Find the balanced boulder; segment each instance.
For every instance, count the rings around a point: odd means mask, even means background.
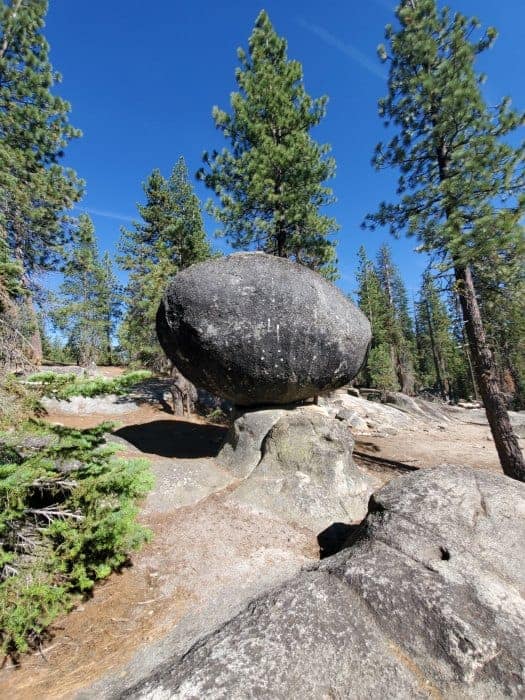
[[[197,264],[177,274],[167,290],[157,315],[157,333],[164,351],[186,377],[196,384],[239,405],[285,404],[299,401],[346,384],[358,373],[364,361],[371,337],[370,325],[367,319],[344,294],[314,271],[285,259],[260,253],[242,253]]]

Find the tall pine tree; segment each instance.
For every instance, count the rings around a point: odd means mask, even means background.
[[[97,362],[106,348],[106,323],[104,303],[104,291],[101,286],[102,268],[99,257],[93,224],[89,216],[83,213],[79,218],[78,226],[73,232],[70,251],[63,270],[64,279],[60,289],[60,303],[53,313],[54,324],[65,334],[68,349],[78,365],[85,366],[93,362]]]
[[[400,386],[397,378],[390,331],[395,321],[387,296],[373,262],[368,257],[365,249],[362,245],[358,252],[358,263],[357,280],[358,284],[357,297],[358,304],[371,323],[372,337],[371,347],[366,364],[361,373],[360,380],[367,386],[384,390],[399,390]]]
[[[117,322],[121,315],[121,299],[120,286],[113,269],[113,263],[110,255],[106,250],[98,266],[97,277],[98,298],[97,302],[100,314],[102,334],[104,340],[103,349],[98,360],[110,365],[113,365],[113,341],[116,329]]]
[[[465,396],[469,386],[468,369],[465,356],[454,335],[452,321],[445,303],[430,272],[424,274],[419,297],[415,305],[417,353],[417,362],[419,375],[423,386],[436,389],[444,400]]]
[[[18,264],[22,270],[21,281],[25,290],[23,299],[27,309],[21,315],[33,318],[33,348],[36,355],[40,354],[37,317],[32,304],[35,277],[39,272],[54,269],[62,256],[66,233],[64,212],[80,199],[81,184],[74,172],[59,165],[65,148],[71,139],[81,134],[68,123],[69,104],[52,93],[52,87],[61,79],[49,62],[49,47],[42,33],[48,4],[46,0],[3,0],[0,5],[0,239],[7,244],[9,260]]]
[[[211,257],[211,250],[204,229],[199,201],[188,179],[188,174],[184,159],[180,158],[176,164],[169,179],[165,179],[158,169],[153,171],[144,185],[146,203],[137,207],[142,220],[135,222],[132,230],[122,229],[119,262],[122,268],[129,273],[127,286],[124,291],[125,314],[119,332],[121,344],[130,360],[159,370],[165,361],[165,356],[158,342],[155,329],[155,317],[162,296],[171,277],[180,270]]]
[[[415,382],[414,371],[414,335],[411,316],[409,310],[406,289],[398,270],[393,263],[389,245],[383,244],[378,252],[377,265],[377,274],[383,290],[387,306],[386,323],[386,329],[391,349],[392,363],[395,369],[401,391],[410,395],[414,393]]]
[[[262,11],[256,21],[247,52],[240,48],[238,54],[240,66],[235,72],[239,91],[231,95],[231,115],[215,106],[213,116],[216,126],[230,143],[231,148],[204,155],[205,166],[198,174],[219,198],[220,205],[210,203],[210,210],[223,227],[222,232],[234,248],[262,250],[275,255],[291,258],[320,272],[330,279],[337,278],[335,244],[330,236],[338,227],[335,220],[321,213],[320,209],[334,201],[331,190],[323,183],[335,173],[335,161],[327,156],[330,147],[315,142],[308,132],[321,121],[325,114],[327,98],[312,99],[305,91],[301,63],[287,59],[287,41],[277,35],[266,12]]]
[[[475,372],[502,467],[505,474],[525,481],[525,463],[508,416],[504,397],[498,383],[498,371],[486,336],[474,283],[473,269],[498,251],[523,248],[523,229],[520,223],[525,207],[524,147],[514,148],[506,137],[524,122],[524,116],[509,109],[509,100],[504,100],[495,111],[487,107],[480,90],[480,78],[473,69],[476,56],[491,45],[496,33],[492,28],[478,42],[470,39],[479,24],[447,9],[438,10],[435,0],[403,0],[397,9],[398,29],[388,26],[386,30],[388,48],[380,47],[380,54],[390,64],[389,94],[379,102],[381,116],[398,131],[387,145],[379,144],[375,157],[376,167],[392,166],[401,170],[398,186],[400,198],[395,204],[382,203],[378,212],[367,219],[370,225],[389,225],[394,234],[407,233],[418,237],[424,249],[438,258],[442,268],[452,270],[459,296]]]

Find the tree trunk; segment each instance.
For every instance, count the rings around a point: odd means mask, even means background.
[[[30,344],[32,357],[30,358],[33,363],[37,365],[41,365],[43,357],[42,342],[37,313],[36,313],[32,298],[29,292],[28,292],[24,302],[26,309],[27,318],[30,325],[30,335],[28,339]]]
[[[497,378],[497,370],[492,353],[487,343],[470,268],[466,266],[455,266],[455,273],[466,330],[472,356],[477,381],[503,471],[508,476],[521,481],[525,481],[525,465],[516,435],[513,431],[503,395],[499,386]]]

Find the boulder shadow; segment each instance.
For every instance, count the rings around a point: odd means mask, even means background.
[[[363,531],[363,523],[355,524],[351,524],[336,522],[317,535],[317,539],[319,546],[319,557],[322,559],[333,555],[352,545],[359,537]]]
[[[217,455],[223,443],[227,428],[222,426],[193,423],[185,421],[163,420],[159,420],[151,422],[126,426],[115,431],[114,434],[122,438],[143,452],[169,458],[194,458],[213,457]]]

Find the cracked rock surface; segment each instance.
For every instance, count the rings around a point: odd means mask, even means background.
[[[222,698],[230,700],[250,698],[294,699],[305,698],[486,698],[523,697],[525,656],[525,485],[500,475],[449,466],[420,471],[398,478],[373,495],[366,521],[356,529],[346,549],[302,572],[275,589],[252,600],[245,609],[190,648],[183,656],[175,656],[127,694],[125,698]]]

